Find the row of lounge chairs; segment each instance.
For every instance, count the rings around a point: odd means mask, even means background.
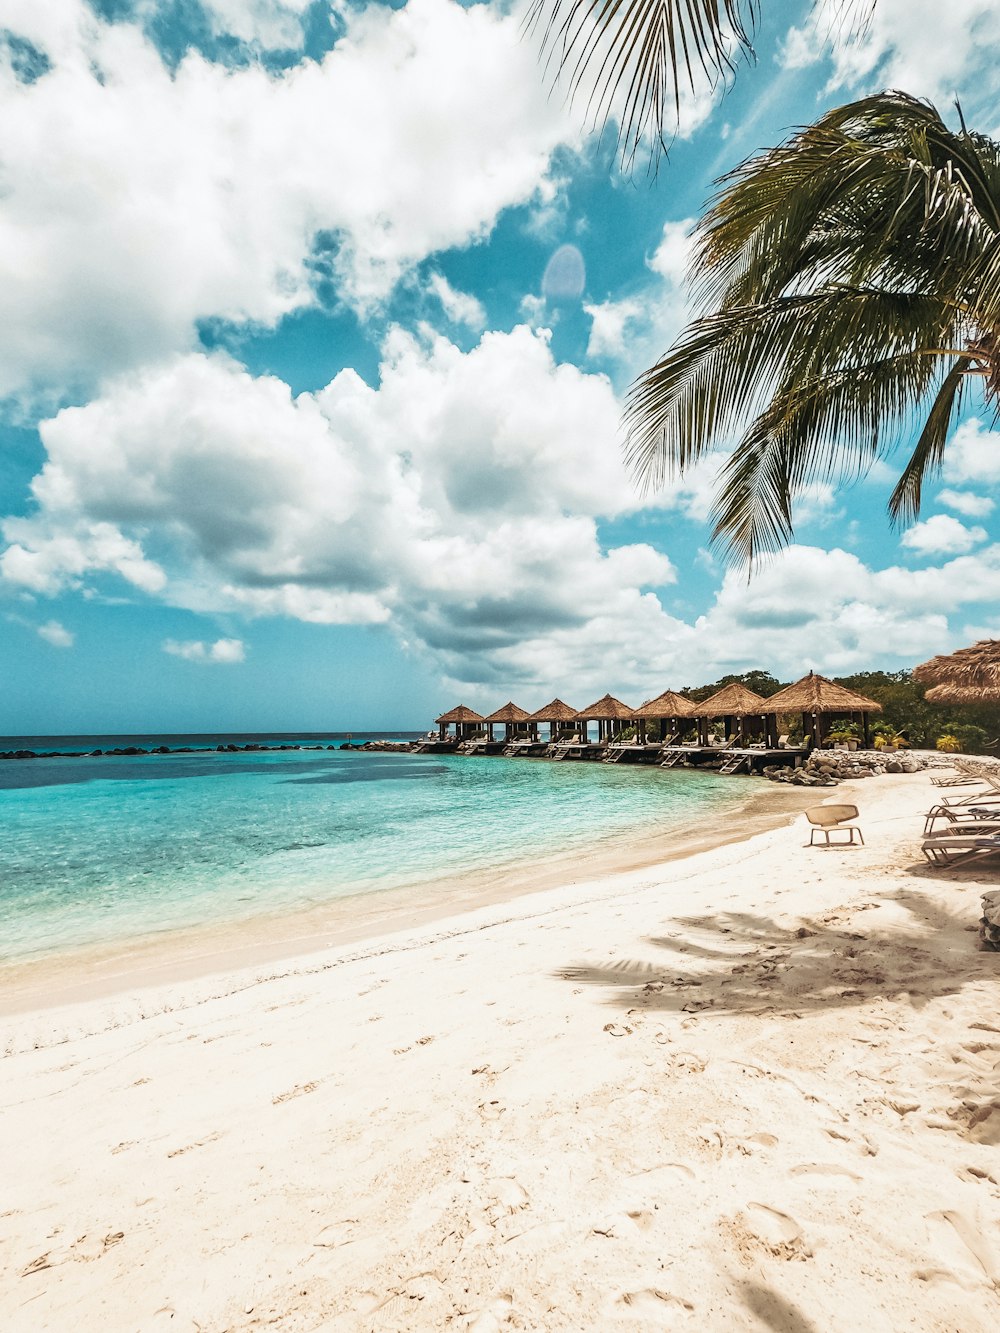
[[[935,786],[975,787],[963,796],[941,798],[926,815],[922,851],[933,865],[950,865],[972,856],[1000,853],[1000,767],[968,759],[955,760],[956,774],[950,778],[943,776],[931,779]]]

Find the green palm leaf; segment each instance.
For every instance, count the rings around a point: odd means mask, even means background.
[[[626,460],[644,486],[659,486],[714,449],[739,441],[722,475],[714,514],[716,538],[735,559],[751,561],[791,539],[794,495],[812,482],[857,476],[926,421],[889,507],[894,520],[911,520],[918,512],[922,479],[939,465],[956,406],[969,376],[978,376],[988,398],[1000,399],[1000,147],[982,135],[951,131],[933,106],[900,93],[884,93],[838,109],[726,176],[697,230],[692,277],[703,310],[664,357],[634,383],[626,405]]]

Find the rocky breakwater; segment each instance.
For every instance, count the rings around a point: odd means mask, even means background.
[[[874,750],[820,750],[813,752],[801,767],[770,765],[763,770],[764,775],[771,780],[799,786],[822,787],[836,786],[840,781],[878,776],[887,773],[912,773],[920,771],[926,766],[924,759],[908,752],[889,752]]]

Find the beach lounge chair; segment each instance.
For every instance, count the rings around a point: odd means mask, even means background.
[[[852,804],[830,804],[811,807],[804,812],[811,826],[809,846],[814,846],[816,834],[821,833],[825,839],[825,846],[846,846],[854,843],[854,834],[857,833],[860,843],[864,846],[864,840],[860,828],[847,822],[859,816],[858,808]],[[831,832],[846,832],[849,836],[845,842],[831,842]]]
[[[967,833],[948,833],[944,832],[925,838],[922,844],[922,852],[932,864],[948,865],[972,855],[987,853],[1000,854],[1000,828],[994,828],[993,832]]]
[[[952,831],[977,827],[984,822],[1000,822],[1000,806],[995,803],[966,806],[948,806],[939,804],[928,811],[925,817],[924,834],[929,835],[943,827]]]

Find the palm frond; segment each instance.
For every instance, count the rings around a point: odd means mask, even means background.
[[[691,277],[704,308],[662,359],[635,382],[625,406],[626,462],[648,486],[682,472],[707,451],[740,439],[722,477],[715,512],[715,536],[737,559],[750,560],[791,538],[794,495],[813,481],[855,475],[895,448],[922,415],[925,423],[889,506],[894,522],[916,516],[923,478],[939,464],[954,410],[971,375],[981,376],[987,395],[1000,405],[1000,145],[965,128],[953,132],[930,103],[889,91],[839,108],[728,174],[697,229]]]
[[[939,468],[943,458],[949,431],[967,374],[972,365],[972,358],[958,357],[947,373],[936,395],[914,450],[889,500],[888,507],[892,522],[901,524],[914,520],[919,514],[923,481],[927,474]]]
[[[649,144],[655,159],[664,146],[668,113],[680,117],[682,87],[697,88],[700,78],[712,84],[726,77],[741,56],[752,57],[752,34],[758,18],[759,0],[533,0],[524,26],[541,33],[541,49],[548,73],[568,78],[570,100],[585,91],[588,115],[603,125],[613,118],[618,124],[618,152],[629,165],[645,142]]]

